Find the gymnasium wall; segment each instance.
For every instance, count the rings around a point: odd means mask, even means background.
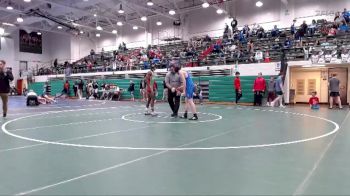
[[[236,16],[238,20],[240,29],[245,24],[251,25],[255,23],[260,23],[265,29],[271,29],[275,25],[282,27],[290,27],[293,19],[297,17],[297,25],[300,25],[305,19],[309,24],[314,19],[318,19],[325,18],[330,21],[334,19],[334,15],[330,14],[337,11],[341,11],[346,7],[350,8],[350,1],[346,0],[288,0],[288,5],[284,5],[280,0],[264,0],[264,6],[260,8],[255,6],[255,0],[244,0],[244,2],[238,0],[225,3],[225,8],[231,16]],[[215,37],[222,36],[225,23],[230,23],[230,18],[226,15],[218,15],[215,8],[211,7],[207,9],[200,8],[189,12],[182,13],[182,26],[179,28],[174,28],[170,19],[163,17],[159,17],[164,24],[160,27],[155,24],[158,19],[154,18],[147,21],[146,26],[148,33],[148,37],[146,42],[145,29],[140,29],[136,31],[132,29],[132,26],[124,25],[123,28],[118,28],[119,32],[117,38],[118,45],[122,40],[131,47],[145,46],[148,44],[154,44],[163,43],[158,39],[163,39],[170,36],[171,37],[175,35],[186,40],[194,36],[199,36],[208,34]],[[97,39],[98,47],[112,47],[106,43],[106,39],[101,37]],[[137,20],[131,22],[136,25],[145,25],[142,21]],[[325,14],[321,16],[316,16],[322,12]]]
[[[90,54],[91,49],[97,50],[96,49],[96,43],[94,39],[83,37],[71,37],[70,42],[70,58],[72,61],[76,61]]]

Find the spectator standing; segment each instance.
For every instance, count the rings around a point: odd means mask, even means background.
[[[199,99],[199,102],[202,106],[203,104],[203,99],[202,90],[199,84],[197,83],[195,83],[194,99],[196,98]]]
[[[131,80],[129,85],[128,90],[131,96],[131,101],[135,101],[134,97],[135,85],[133,81]]]
[[[144,93],[145,83],[144,82],[145,78],[141,80],[140,81],[139,86],[141,99],[142,101],[146,101],[145,98],[145,91]]]
[[[78,83],[78,96],[80,100],[81,98],[82,100],[83,96],[84,83],[82,79],[80,79]]]
[[[282,74],[279,74],[279,75],[276,81],[275,86],[276,93],[277,97],[274,101],[272,101],[270,106],[273,107],[274,107],[276,102],[280,103],[279,104],[279,107],[284,108],[286,107],[283,104],[283,96],[284,92],[283,87],[283,78]]]
[[[269,80],[267,89],[268,91],[267,106],[271,106],[271,102],[275,99],[275,95],[276,87],[275,89],[276,82],[275,84],[275,79],[272,75]]]
[[[232,33],[233,32],[235,32],[238,25],[238,22],[236,18],[234,17],[231,22]]]
[[[266,86],[266,82],[264,78],[262,77],[262,73],[260,72],[254,82],[253,90],[254,94],[254,106],[261,106],[262,104],[262,99],[263,95],[265,92]]]
[[[241,73],[237,72],[235,74],[234,85],[236,97],[235,102],[237,105],[239,101],[242,96],[241,82],[240,78],[240,74]]]
[[[296,24],[296,19],[294,19],[290,29],[291,33],[291,35],[295,35],[296,31],[295,22]]]
[[[65,95],[68,97],[69,95],[70,89],[70,85],[68,80],[66,80],[63,86],[63,91],[62,89],[61,95],[55,97],[57,98],[62,96]]]
[[[90,53],[90,57],[93,61],[95,58],[95,51],[92,49],[91,49]]]
[[[163,82],[163,89],[164,87],[163,91],[163,95],[162,100],[164,101],[168,99],[168,88],[167,88],[165,80]]]
[[[78,97],[78,81],[75,81],[73,86],[74,94],[75,97]]]
[[[300,27],[300,37],[304,37],[305,35],[306,33],[307,35],[308,25],[306,24],[306,20],[305,22],[304,20]]]
[[[328,108],[332,109],[333,108],[333,104],[334,102],[339,104],[339,108],[342,109],[342,106],[340,96],[340,83],[339,79],[336,78],[336,74],[332,74],[332,76],[330,80],[329,81],[330,100],[330,107]]]
[[[8,98],[10,90],[10,82],[14,80],[14,78],[11,69],[7,69],[6,71],[6,63],[4,60],[0,60],[0,96],[2,100],[3,112],[3,117],[6,117],[7,116],[8,106]]]
[[[103,47],[101,50],[101,61],[104,61],[104,52],[105,52]]]

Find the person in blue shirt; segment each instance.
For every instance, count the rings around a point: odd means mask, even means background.
[[[278,28],[276,24],[273,29],[271,31],[271,36],[273,37],[277,37],[280,33],[279,29]]]
[[[349,28],[345,21],[343,21],[342,25],[339,26],[338,30],[342,31],[343,32],[348,32],[349,30]]]
[[[294,19],[290,29],[292,35],[294,35],[296,32],[296,26],[295,28],[296,19]]]
[[[193,98],[195,90],[195,85],[192,79],[190,72],[186,71],[180,70],[181,68],[176,66],[175,71],[177,74],[178,72],[180,76],[182,81],[182,86],[178,87],[177,90],[178,91],[184,94],[185,98],[185,110],[184,115],[180,118],[187,119],[188,117],[188,110],[190,110],[192,112],[193,116],[192,118],[189,118],[189,120],[198,120],[198,117],[196,107],[194,103]]]
[[[292,46],[292,41],[289,36],[288,38],[287,36],[287,38],[284,43],[284,48],[291,48]]]

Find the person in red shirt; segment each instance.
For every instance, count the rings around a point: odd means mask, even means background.
[[[241,87],[240,74],[241,73],[237,72],[235,74],[234,85],[236,96],[235,104],[236,103],[237,105],[239,101],[242,96],[242,91]]]
[[[61,94],[55,97],[56,98],[62,97],[64,95],[68,97],[70,92],[69,93],[70,89],[70,85],[68,80],[66,80],[63,86],[63,90],[62,90]]]
[[[316,90],[315,92],[312,92],[312,96],[309,100],[310,108],[314,110],[318,110],[320,107],[319,102],[319,98],[316,96],[317,94]]]
[[[265,92],[266,86],[266,82],[264,78],[262,77],[262,73],[260,72],[254,82],[253,90],[254,94],[254,106],[261,106],[262,104],[262,99],[263,95]]]

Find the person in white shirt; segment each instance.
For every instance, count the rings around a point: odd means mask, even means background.
[[[32,90],[30,90],[27,94],[26,105],[29,106],[35,106],[39,105],[38,95]]]

